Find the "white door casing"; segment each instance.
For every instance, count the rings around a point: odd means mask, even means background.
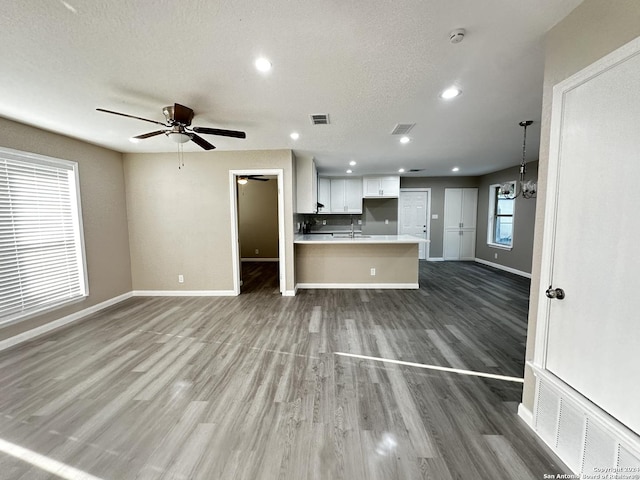
[[[286,260],[284,214],[284,195],[283,176],[284,174],[282,169],[247,169],[243,170],[229,170],[230,194],[230,211],[231,223],[230,227],[231,235],[232,264],[233,280],[233,291],[235,295],[240,295],[241,274],[238,223],[237,176],[258,175],[269,175],[277,177],[278,187],[278,226],[279,238],[278,242],[279,258],[279,287],[281,295],[286,293]]]
[[[640,302],[638,273],[640,266],[637,244],[640,233],[639,209],[640,205],[640,134],[640,38],[556,86],[553,97],[549,166],[534,367],[549,371],[631,430],[640,435],[640,381]],[[544,292],[550,286],[564,290],[565,299],[548,299]]]
[[[430,240],[430,189],[400,189],[398,205],[398,233],[417,236],[426,240]],[[427,260],[428,256],[429,246],[428,242],[421,242],[419,245],[419,259]]]

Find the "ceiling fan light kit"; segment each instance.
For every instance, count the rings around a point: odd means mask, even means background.
[[[185,143],[191,140],[192,140],[192,138],[189,134],[181,132],[177,132],[171,131],[173,132],[166,132],[166,135],[174,141],[174,142],[179,143]]]
[[[205,150],[211,150],[217,148],[199,135],[198,133],[202,134],[224,136],[236,138],[246,138],[245,132],[239,131],[195,126],[191,128],[191,123],[194,117],[194,111],[190,108],[180,104],[176,104],[164,107],[162,111],[166,119],[166,123],[114,111],[98,108],[97,111],[126,117],[161,125],[164,129],[151,132],[132,137],[132,142],[164,134],[178,144],[182,144],[192,141]]]

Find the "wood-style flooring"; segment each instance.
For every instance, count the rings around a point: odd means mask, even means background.
[[[339,355],[345,353],[517,377],[523,374],[529,280],[470,262],[420,263],[420,290],[303,290],[295,297],[280,297],[275,263],[244,264],[243,293],[237,297],[136,297],[49,334],[0,353],[0,479],[281,479],[385,479],[490,479],[529,480],[566,472],[515,415],[521,396],[521,383]]]

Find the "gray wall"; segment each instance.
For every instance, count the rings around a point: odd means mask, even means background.
[[[586,0],[563,20],[550,30],[546,36],[545,70],[544,77],[539,166],[538,200],[536,216],[531,289],[526,357],[528,362],[534,355],[537,314],[537,304],[541,288],[540,281],[540,270],[545,206],[546,184],[548,163],[552,96],[553,86],[563,80],[640,35],[640,2],[636,0]],[[534,402],[535,379],[530,368],[526,366],[522,404],[532,412]]]
[[[480,179],[480,177],[401,177],[401,188],[431,188],[431,215],[438,214],[438,219],[431,219],[431,240],[429,254],[431,258],[443,258],[443,244],[444,226],[443,222],[444,208],[444,193],[446,188],[467,188],[478,187]]]
[[[278,222],[278,198],[277,177],[272,177],[267,181],[249,181],[244,185],[238,185],[238,229],[241,252],[241,258],[245,259],[258,258],[278,258],[279,227]],[[255,253],[256,248],[260,253]]]
[[[398,231],[398,198],[391,198],[387,199],[363,199],[363,218],[362,233],[368,235],[396,235]],[[384,223],[388,219],[388,224]]]
[[[228,291],[234,289],[231,226],[230,185],[229,170],[243,170],[277,168],[283,170],[283,180],[285,251],[280,253],[280,258],[285,259],[288,292],[294,290],[293,203],[295,183],[293,171],[294,159],[291,150],[245,151],[216,151],[184,153],[184,167],[178,170],[175,153],[129,153],[124,155],[127,209],[131,255],[131,275],[134,290],[217,290]],[[184,275],[184,283],[177,283],[178,274]]]
[[[520,196],[516,198],[515,205],[513,240],[513,248],[508,250],[487,246],[489,197],[489,189],[491,185],[519,179],[519,166],[517,166],[480,177],[478,196],[478,216],[476,244],[476,258],[498,264],[518,270],[522,272],[531,273],[536,205],[537,199],[525,199]],[[532,162],[527,165],[526,180],[537,180],[538,162]],[[497,260],[495,254],[499,255]]]
[[[0,340],[16,335],[131,291],[132,287],[125,196],[125,185],[122,154],[67,137],[8,120],[0,117],[0,146],[78,162],[83,223],[89,287],[89,296],[80,302],[0,328]]]

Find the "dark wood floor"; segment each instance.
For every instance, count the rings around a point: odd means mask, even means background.
[[[0,451],[19,446],[21,454],[0,453],[0,479],[81,478],[70,474],[84,472],[103,479],[363,479],[541,479],[545,475],[564,472],[515,415],[522,384],[337,355],[347,353],[519,377],[523,374],[528,280],[471,263],[421,263],[420,290],[304,290],[295,297],[281,297],[277,291],[277,264],[245,264],[243,294],[234,298],[134,298],[56,332],[0,353]],[[29,452],[61,463],[78,470],[55,476],[23,459]]]

